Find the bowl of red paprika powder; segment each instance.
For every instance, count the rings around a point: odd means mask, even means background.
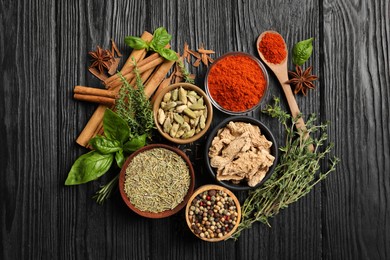
[[[253,111],[262,105],[264,99],[265,101],[268,91],[268,86],[269,82],[267,70],[260,60],[249,54],[242,52],[230,52],[218,58],[214,62],[209,68],[205,77],[205,90],[212,103],[218,110],[231,115],[242,115]]]

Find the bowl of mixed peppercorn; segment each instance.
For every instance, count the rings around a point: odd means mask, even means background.
[[[238,227],[241,219],[241,210],[239,202],[237,198],[230,190],[218,185],[204,185],[197,189],[190,198],[186,207],[186,221],[188,226],[194,235],[205,241],[212,242],[216,242],[224,240],[230,237]]]

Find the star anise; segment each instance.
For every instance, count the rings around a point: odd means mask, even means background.
[[[287,84],[291,84],[294,88],[294,94],[299,94],[297,93],[301,92],[306,96],[309,89],[314,89],[315,87],[316,86],[312,83],[319,78],[315,75],[311,75],[312,66],[308,67],[304,72],[300,66],[296,65],[296,71],[289,71],[288,73],[291,79],[286,82]]]
[[[109,50],[105,50],[103,49],[99,46],[97,46],[97,50],[88,52],[88,53],[92,58],[92,63],[90,66],[90,68],[97,68],[98,70],[101,74],[104,72],[104,68],[108,70],[109,70],[114,60],[114,58],[112,54]]]

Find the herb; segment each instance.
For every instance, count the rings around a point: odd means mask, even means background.
[[[134,70],[136,77],[136,87],[131,86],[121,73],[118,73],[123,83],[123,85],[120,91],[119,96],[116,102],[116,112],[120,118],[122,118],[127,126],[128,126],[130,139],[122,145],[120,150],[116,152],[115,157],[118,166],[121,168],[125,160],[125,154],[129,154],[144,146],[146,143],[146,138],[151,137],[151,133],[154,128],[153,113],[150,102],[146,97],[144,93],[144,88],[140,74],[134,60]],[[105,185],[96,193],[94,197],[99,204],[101,204],[110,197],[113,190],[118,185],[117,181],[119,174]],[[114,135],[120,138],[124,133],[124,131],[119,129],[117,130],[110,128],[110,135]]]
[[[136,208],[142,211],[147,211],[156,213],[175,208],[179,204],[182,202],[189,189],[190,183],[190,176],[188,166],[181,156],[170,150],[163,148],[155,148],[141,152],[134,157],[128,166],[126,170],[124,186],[124,190],[130,201]]]
[[[304,64],[310,57],[313,49],[312,42],[315,39],[313,38],[309,38],[309,39],[301,41],[295,44],[293,48],[293,63],[300,66]]]
[[[183,77],[185,81],[185,82],[189,83],[194,84],[194,80],[191,76],[191,75],[185,66],[183,61],[179,59],[177,62],[178,66],[180,70],[181,74]]]
[[[99,46],[97,46],[97,50],[95,51],[88,52],[88,53],[92,58],[92,63],[90,66],[90,68],[94,68],[96,67],[101,74],[103,73],[104,69],[105,69],[109,70],[114,61],[114,57],[112,53],[108,50],[104,50]]]
[[[108,183],[107,184],[100,187],[101,189],[93,196],[93,200],[94,198],[98,204],[103,204],[105,200],[107,200],[111,195],[113,191],[118,185],[119,174],[118,174]]]
[[[296,65],[296,71],[289,71],[288,73],[290,77],[290,80],[289,80],[285,83],[290,84],[294,87],[294,94],[299,94],[297,93],[302,92],[306,97],[308,89],[314,89],[315,87],[313,83],[311,82],[316,80],[319,78],[315,75],[311,75],[312,66],[311,66],[304,71],[302,69],[300,66]]]
[[[259,221],[265,224],[269,225],[269,218],[273,217],[282,209],[288,207],[291,203],[295,202],[308,193],[318,183],[326,178],[330,172],[334,171],[339,159],[335,156],[330,162],[329,167],[325,173],[316,174],[320,168],[320,163],[331,151],[333,144],[326,145],[327,136],[326,132],[327,124],[313,125],[316,118],[313,114],[306,123],[307,131],[301,131],[294,128],[298,118],[292,119],[290,115],[281,109],[278,99],[275,99],[275,107],[269,106],[263,112],[279,120],[286,130],[286,143],[284,147],[280,148],[282,154],[273,174],[270,179],[265,182],[263,186],[250,192],[242,207],[242,220],[238,228],[231,238],[237,239],[243,230],[250,228],[252,224]],[[313,137],[315,132],[321,132],[318,139],[305,138],[307,132]],[[310,152],[308,148],[310,144],[314,144],[316,148],[314,152]]]
[[[129,137],[130,132],[126,122],[121,116],[109,109],[107,109],[104,116],[103,121],[104,133],[105,135],[108,139],[117,140],[123,145],[124,141],[128,139]]]
[[[78,158],[73,165],[71,169],[65,182],[65,185],[75,185],[85,183],[97,179],[108,171],[113,161],[113,154],[101,154],[96,151],[91,151],[83,155]]]
[[[160,27],[155,30],[153,35],[153,39],[149,42],[144,41],[142,38],[133,36],[129,36],[125,37],[125,43],[129,46],[134,49],[145,49],[148,51],[150,49],[158,53],[167,60],[177,60],[177,57],[176,52],[170,49],[165,48],[165,47],[170,41],[172,37],[166,30],[164,27]]]
[[[146,97],[144,91],[144,87],[140,76],[136,64],[135,65],[134,71],[136,75],[136,87],[131,86],[121,73],[118,73],[119,77],[123,80],[123,85],[120,90],[119,97],[116,102],[116,111],[120,117],[124,119],[129,127],[131,137],[138,136],[145,134],[149,137],[151,137],[152,130],[154,129],[153,112],[150,102]]]
[[[122,168],[125,158],[123,153],[123,149],[126,144],[132,140],[126,142],[129,138],[129,128],[123,119],[110,109],[106,109],[103,119],[104,136],[96,136],[90,140],[90,144],[94,150],[81,156],[76,160],[71,169],[65,182],[65,185],[73,185],[85,183],[96,179],[106,173],[110,168],[115,157],[118,166]]]

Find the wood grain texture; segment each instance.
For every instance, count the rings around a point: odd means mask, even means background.
[[[323,79],[325,100],[330,100],[334,102],[325,102],[326,117],[332,119],[330,138],[337,141],[335,152],[341,156],[342,162],[337,171],[325,184],[322,200],[324,204],[324,258],[331,259],[337,258],[386,259],[390,258],[390,179],[388,174],[390,170],[389,157],[389,84],[390,80],[389,71],[390,54],[389,49],[390,26],[389,22],[390,8],[388,1],[357,1],[350,3],[339,1],[324,1],[324,35],[323,48],[324,54]]]
[[[166,0],[73,1],[12,1],[0,0],[0,134],[1,138],[0,161],[0,216],[1,226],[0,259],[390,259],[390,141],[389,110],[390,62],[390,6],[387,0],[369,1],[312,1],[271,1]],[[115,170],[91,183],[67,188],[63,184],[74,160],[86,151],[74,142],[95,109],[96,105],[72,100],[73,86],[82,85],[104,88],[102,84],[87,71],[89,60],[87,53],[98,45],[108,49],[112,37],[126,58],[131,50],[123,44],[125,35],[139,35],[145,30],[151,31],[163,25],[173,36],[171,48],[181,52],[186,41],[192,50],[202,45],[216,51],[215,58],[229,51],[243,51],[256,55],[255,39],[264,30],[275,29],[285,37],[290,52],[295,42],[315,36],[313,55],[305,66],[313,65],[315,74],[320,76],[316,91],[310,91],[307,97],[297,96],[298,105],[305,114],[316,112],[322,121],[330,120],[329,139],[336,143],[334,153],[343,159],[336,172],[304,198],[284,210],[271,221],[271,228],[258,223],[243,233],[237,242],[206,243],[192,235],[185,223],[183,211],[169,218],[157,220],[145,219],[131,212],[122,201],[118,193],[103,206],[97,205],[91,198],[100,185],[104,184],[116,174]],[[196,186],[212,182],[203,166],[204,136],[198,143],[180,146],[192,160],[196,175]],[[260,119],[269,126],[280,141],[279,146],[283,144],[283,129],[276,121],[256,111],[250,115]],[[269,104],[274,96],[281,97],[283,107],[287,109],[285,99],[275,77],[270,72],[270,94],[266,100]],[[189,69],[197,75],[196,84],[203,86],[203,78],[207,68],[202,66]],[[226,116],[215,109],[213,126]],[[236,193],[241,201],[245,198],[245,193]]]

